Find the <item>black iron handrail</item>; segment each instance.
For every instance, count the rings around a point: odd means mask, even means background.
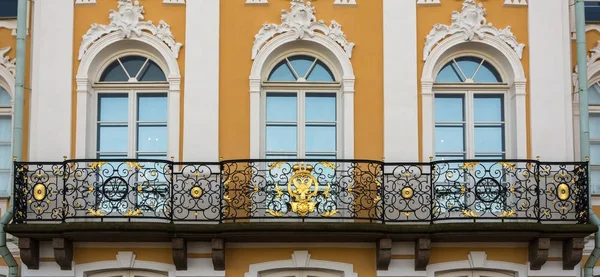
[[[257,220],[262,221],[295,220],[353,220],[384,223],[415,222],[429,223],[460,220],[479,221],[554,221],[586,223],[588,204],[588,162],[543,162],[535,160],[469,160],[435,161],[428,163],[390,163],[368,160],[233,160],[210,163],[198,162],[177,162],[165,160],[65,160],[61,162],[14,162],[15,223],[39,221],[68,222],[83,220],[119,221],[220,222]]]

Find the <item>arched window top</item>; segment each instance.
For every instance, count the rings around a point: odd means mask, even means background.
[[[0,86],[0,107],[11,107],[11,98],[9,94],[4,88]]]
[[[466,56],[453,59],[441,68],[436,78],[436,83],[502,83],[502,79],[497,69],[487,61],[478,57]]]
[[[152,60],[146,57],[135,55],[120,57],[116,59],[105,68],[100,78],[99,82],[167,82],[166,76],[162,69]]]
[[[283,82],[336,82],[334,75],[327,65],[320,60],[314,57],[305,55],[294,55],[286,58],[279,62],[273,69],[268,76],[267,81]]]

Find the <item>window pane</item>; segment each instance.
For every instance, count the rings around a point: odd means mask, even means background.
[[[9,169],[11,165],[12,160],[11,149],[11,145],[9,144],[0,144],[0,169]]]
[[[100,78],[100,81],[111,82],[127,82],[129,79],[119,62],[116,60],[113,62],[105,69]]]
[[[8,171],[0,171],[0,194],[8,194],[10,190],[9,188],[10,184],[9,185],[10,179],[10,172]]]
[[[307,81],[320,82],[334,82],[335,78],[333,74],[329,69],[323,62],[319,61],[317,61],[317,62],[312,70],[309,74],[307,78],[306,77]]]
[[[440,95],[435,97],[435,118],[436,122],[461,122],[464,120],[463,109],[463,100],[462,96],[452,96]]]
[[[306,151],[331,152],[336,152],[336,126],[306,126]]]
[[[297,121],[297,101],[296,94],[288,93],[290,94],[276,93],[268,93],[266,103],[267,108],[266,113],[266,121]]]
[[[127,152],[128,144],[128,130],[127,126],[123,126],[104,124],[99,124],[98,136],[99,140],[98,145],[98,151],[105,152]]]
[[[600,169],[597,169],[595,168],[590,170],[591,183],[590,186],[591,192],[594,194],[600,194]]]
[[[461,58],[456,58],[455,60],[458,65],[458,66],[466,78],[471,79],[473,79],[474,75],[482,60],[482,59],[475,57],[459,57]]]
[[[288,160],[297,159],[297,155],[293,155],[277,154],[266,154],[266,159],[286,160]]]
[[[138,126],[138,142],[137,151],[144,152],[166,152],[167,148],[167,126]]]
[[[0,117],[0,141],[9,142],[11,141],[12,131],[12,125],[11,116],[5,115],[1,116]]]
[[[148,82],[152,81],[156,82],[163,81],[167,81],[165,74],[159,66],[153,61],[149,60],[148,62],[138,77],[138,81],[143,81]]]
[[[280,151],[297,152],[297,126],[267,126],[266,131],[266,151]]]
[[[590,164],[599,165],[600,165],[600,142],[591,142],[590,145]]]
[[[0,107],[11,107],[11,98],[8,92],[2,87],[0,87]]]
[[[451,127],[443,126],[444,127],[438,126],[435,129],[435,133],[436,139],[435,144],[436,152],[464,152],[464,127],[460,125],[450,126]]]
[[[585,2],[585,21],[588,22],[596,22],[600,21],[600,2]]]
[[[589,117],[589,122],[590,138],[594,139],[599,138],[600,138],[600,114],[595,113],[591,113]]]
[[[268,78],[269,81],[296,81],[296,77],[293,74],[288,65],[286,60],[284,60],[277,64],[273,70],[270,74]]]
[[[436,78],[436,82],[449,83],[459,83],[464,82],[464,78],[456,65],[456,64],[452,61],[446,65],[441,69]]]
[[[306,95],[306,121],[336,121],[336,95],[327,93],[312,93]]]
[[[135,78],[143,65],[146,62],[147,58],[139,56],[126,56],[119,59],[125,68],[127,72],[131,78]]]
[[[316,58],[303,55],[299,55],[297,56],[293,56],[288,59],[290,63],[300,78],[301,77],[306,78],[308,71],[315,60],[315,59]]]
[[[495,125],[487,126],[479,126],[475,127],[475,152],[504,152],[504,131],[502,126]]]
[[[138,121],[154,121],[167,122],[167,94],[159,94],[153,95],[146,94],[148,95],[140,95],[138,98]]]
[[[446,154],[442,155],[436,155],[435,160],[438,161],[458,160],[464,160],[465,158],[466,157],[462,154],[455,154],[453,155],[449,154]],[[451,170],[452,169],[460,168],[460,164],[452,164],[451,166]]]
[[[495,83],[502,82],[502,78],[501,78],[499,73],[489,62],[485,61],[484,61],[481,67],[474,77],[474,81],[480,83]]]
[[[479,95],[474,97],[474,118],[475,122],[500,122],[504,121],[503,114],[503,98],[500,96],[487,96]]]
[[[99,121],[115,121],[124,122],[128,121],[128,100],[127,95],[121,94],[117,94],[113,95],[103,95],[99,96]]]
[[[0,18],[16,18],[17,16],[17,10],[18,6],[17,4],[18,0],[0,0]]]

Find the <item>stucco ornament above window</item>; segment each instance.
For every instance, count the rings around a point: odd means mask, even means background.
[[[587,51],[591,52],[589,53],[591,54],[587,56],[587,64],[588,70],[589,76],[588,74],[588,79],[594,75],[597,71],[598,70],[592,70],[592,65],[596,65],[598,64],[596,63],[600,61],[600,41],[598,41],[596,46]],[[575,66],[575,69],[572,75],[572,84],[574,88],[576,93],[579,91],[578,74],[578,68],[579,67]]]
[[[157,27],[150,21],[140,21],[143,19],[144,7],[139,5],[139,1],[123,0],[119,0],[118,11],[112,10],[109,13],[110,25],[92,24],[89,30],[83,35],[83,39],[79,51],[79,60],[81,60],[91,45],[103,36],[115,32],[120,32],[124,38],[130,38],[132,35],[141,36],[143,31],[147,31],[167,44],[177,59],[182,44],[176,42],[168,24],[161,20]]]
[[[15,75],[16,65],[16,59],[11,59],[5,54],[12,48],[9,46],[5,47],[0,48],[0,65],[1,65],[7,69],[13,76]]]
[[[291,11],[282,10],[281,20],[282,24],[265,23],[256,35],[252,51],[252,59],[254,59],[261,48],[272,38],[279,34],[290,32],[297,34],[297,39],[302,40],[307,36],[314,37],[317,31],[322,33],[340,45],[350,58],[355,44],[347,40],[340,24],[333,20],[328,27],[323,20],[316,21],[315,10],[310,1],[305,3],[304,0],[291,0]]]
[[[452,23],[450,26],[441,24],[436,24],[427,36],[424,49],[423,60],[426,60],[431,52],[438,43],[448,36],[463,33],[466,41],[471,41],[477,38],[482,40],[487,35],[493,36],[503,41],[511,47],[517,54],[521,60],[525,45],[518,43],[516,38],[512,32],[510,26],[500,30],[488,23],[486,17],[486,11],[483,7],[482,3],[476,4],[474,0],[464,0],[461,12],[453,11],[452,16]]]

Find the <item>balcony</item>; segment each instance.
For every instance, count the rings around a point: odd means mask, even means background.
[[[22,261],[32,270],[39,265],[39,242],[52,240],[56,262],[63,268],[71,268],[72,241],[156,241],[173,243],[173,258],[178,268],[186,268],[186,241],[212,241],[214,269],[224,269],[225,242],[376,242],[377,268],[385,271],[390,263],[391,241],[413,241],[415,245],[415,270],[422,270],[427,266],[431,241],[460,242],[468,241],[529,242],[531,269],[540,267],[546,260],[550,240],[563,241],[563,261],[564,268],[571,268],[580,262],[584,238],[597,230],[596,226],[588,224],[588,177],[587,163],[558,163],[533,160],[479,160],[441,161],[426,163],[389,163],[365,160],[234,160],[209,163],[177,162],[161,160],[67,160],[59,162],[14,162],[15,218],[4,230],[19,238]]]

